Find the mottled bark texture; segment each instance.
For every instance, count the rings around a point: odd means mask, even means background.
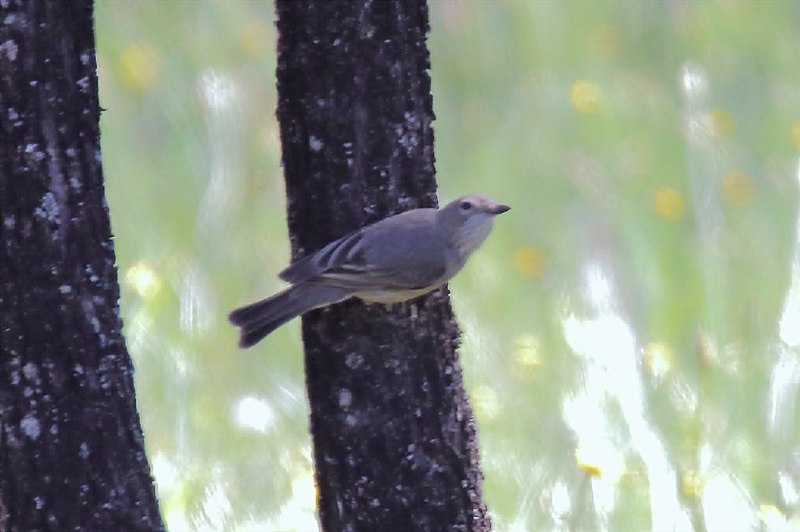
[[[353,300],[305,315],[303,319],[303,337],[321,524],[325,530],[487,530],[490,524],[481,496],[481,481],[474,419],[465,394],[456,349],[460,339],[445,288],[430,295],[390,309]],[[426,35],[429,28],[426,4],[417,0],[331,2],[278,0],[278,109],[288,201],[288,220],[295,259],[358,227],[410,208],[435,205],[432,108]]]
[[[162,527],[135,403],[131,362],[121,332],[115,262],[101,168],[97,82],[91,1],[81,0],[64,1],[2,0],[0,7],[0,210],[0,526],[0,530],[154,530]]]

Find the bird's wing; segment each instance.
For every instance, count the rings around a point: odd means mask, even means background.
[[[327,245],[321,249],[293,263],[279,274],[280,279],[294,284],[305,281],[318,276],[327,271],[345,265],[349,268],[356,270],[360,267],[367,268],[364,264],[364,255],[360,245],[363,237],[363,230],[359,229]]]
[[[402,222],[384,220],[357,230],[327,245],[318,251],[299,260],[280,273],[280,278],[294,284],[315,279],[329,281],[338,286],[350,288],[356,291],[381,286],[386,288],[415,289],[427,286],[446,275],[445,246],[441,236],[428,218],[430,213],[420,209],[400,214]],[[371,242],[369,249],[365,245],[366,241]]]
[[[373,290],[377,288],[404,290],[415,290],[435,284],[445,276],[447,270],[446,253],[446,244],[432,225],[409,216],[401,224],[375,225],[366,229],[362,241],[354,245],[346,252],[333,253],[346,260],[335,260],[319,277],[340,286],[345,286],[356,291]],[[369,241],[368,246],[362,244]]]

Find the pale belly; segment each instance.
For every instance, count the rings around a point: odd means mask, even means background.
[[[354,293],[353,296],[363,300],[367,302],[374,303],[391,304],[406,301],[415,298],[431,291],[442,285],[446,281],[443,281],[433,286],[419,289],[402,291],[392,290],[382,290],[359,292]]]

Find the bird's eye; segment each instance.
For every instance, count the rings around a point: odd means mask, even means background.
[[[464,201],[460,203],[460,207],[463,211],[467,211],[471,209],[472,208],[472,204],[471,203],[467,201]]]

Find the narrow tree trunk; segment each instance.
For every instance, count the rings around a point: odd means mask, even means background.
[[[481,479],[474,421],[463,387],[456,350],[460,338],[445,288],[428,296],[391,309],[352,301],[310,313],[303,320],[307,381],[318,488],[320,522],[325,530],[486,530],[490,525],[481,496]],[[295,259],[351,230],[403,210],[435,204],[432,108],[426,35],[429,28],[426,4],[417,0],[330,2],[278,0],[278,107],[288,201],[288,219]]]
[[[150,530],[163,528],[146,457],[134,394],[131,362],[122,335],[118,304],[119,291],[100,161],[99,119],[92,4],[85,0],[59,1],[3,0],[0,5],[0,201],[0,466],[0,530]]]

